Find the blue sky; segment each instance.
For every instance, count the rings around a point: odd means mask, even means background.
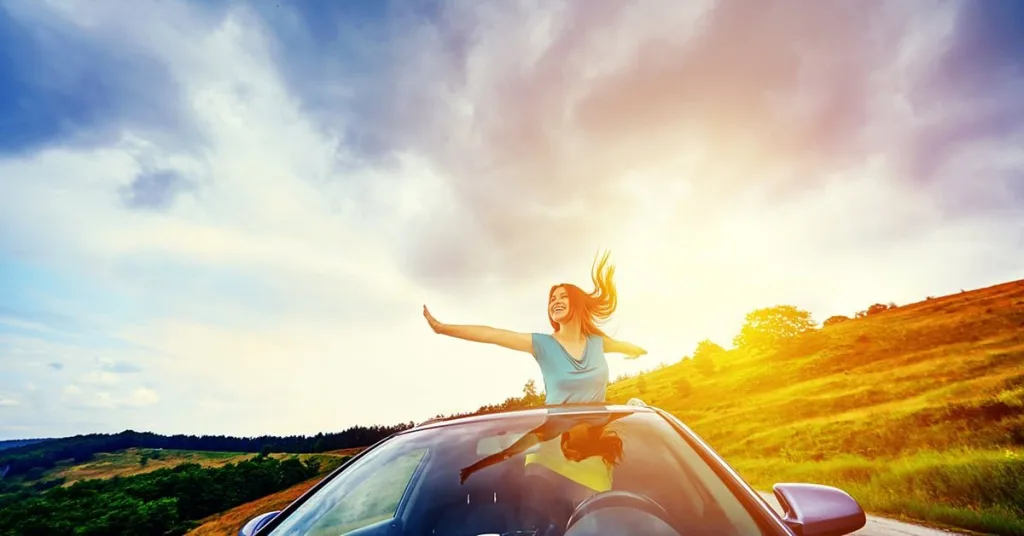
[[[1024,6],[1015,0],[897,2],[695,2],[415,2],[114,2],[0,0],[0,439],[136,429],[165,433],[262,434],[318,433],[358,424],[406,422],[502,400],[541,375],[529,356],[434,336],[419,314],[425,302],[441,321],[546,331],[546,288],[560,280],[584,284],[597,247],[612,247],[622,297],[610,330],[651,350],[642,361],[611,360],[613,376],[676,361],[707,336],[727,346],[747,310],[785,302],[809,309],[819,321],[879,302],[906,302],[1020,278],[1024,264]]]

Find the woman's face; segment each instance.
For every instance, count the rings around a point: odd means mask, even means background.
[[[556,322],[561,323],[568,319],[570,310],[569,296],[567,290],[563,287],[558,287],[551,293],[548,306],[550,318]]]

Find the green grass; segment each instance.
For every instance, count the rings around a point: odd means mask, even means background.
[[[718,355],[714,374],[700,374],[689,360],[645,374],[647,390],[638,393],[635,377],[614,383],[609,389],[609,400],[622,402],[636,396],[676,414],[720,452],[752,485],[768,491],[775,482],[802,481],[838,486],[853,495],[869,512],[928,523],[997,534],[1024,534],[1024,282],[1017,282],[931,300],[813,331],[770,355],[751,355],[735,350]],[[680,398],[673,385],[683,377],[693,385],[692,395]]]
[[[868,459],[855,456],[839,456],[823,461],[794,463],[790,460],[775,458],[734,460],[732,464],[754,487],[768,491],[777,482],[811,482],[838,487],[853,495],[866,510],[902,519],[921,521],[934,525],[1001,534],[1024,534],[1024,504],[1020,499],[1024,494],[1024,450],[1002,451],[923,452],[893,461]]]

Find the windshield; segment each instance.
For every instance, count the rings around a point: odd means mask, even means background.
[[[552,412],[469,422],[407,432],[389,440],[352,464],[295,510],[272,531],[272,535],[381,535],[410,536],[429,535],[474,536],[486,534],[553,536],[585,534],[604,514],[613,521],[636,517],[650,535],[700,534],[745,535],[762,533],[750,513],[672,426],[653,412]]]

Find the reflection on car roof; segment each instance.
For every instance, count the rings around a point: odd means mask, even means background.
[[[571,404],[544,406],[520,409],[507,410],[490,413],[442,418],[428,420],[415,426],[412,430],[418,430],[471,423],[535,416],[539,417],[547,415],[580,415],[600,413],[630,413],[651,412],[652,410],[640,401],[631,401],[628,405],[591,403],[585,404]]]

